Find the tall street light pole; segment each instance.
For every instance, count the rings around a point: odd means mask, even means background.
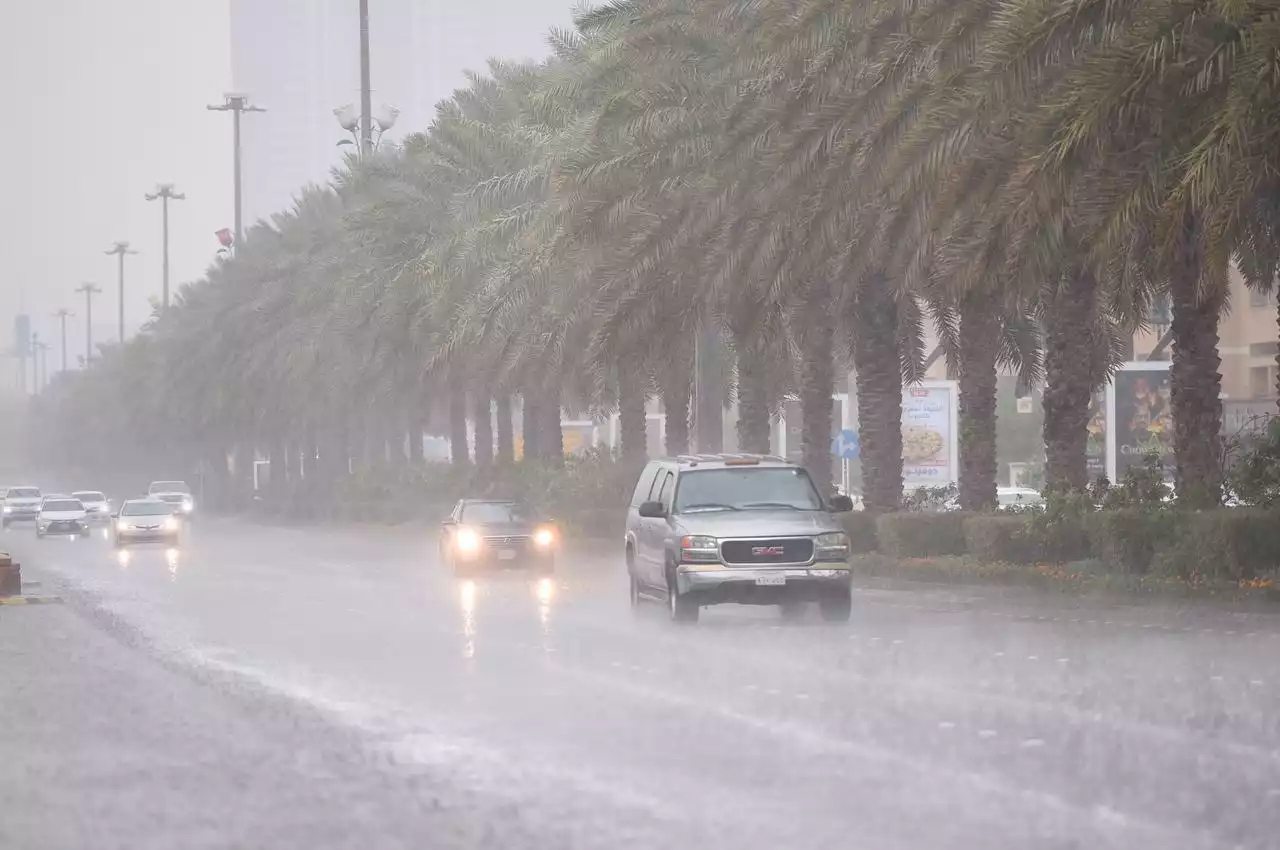
[[[74,315],[70,310],[63,308],[52,315],[60,320],[61,330],[61,369],[64,373],[68,367],[66,322],[67,318]]]
[[[118,260],[118,291],[119,303],[118,308],[119,340],[122,345],[125,339],[124,279],[124,258],[126,254],[136,254],[137,252],[130,249],[129,242],[125,241],[116,241],[112,248],[103,253],[110,255],[116,255]]]
[[[360,53],[361,93],[361,156],[366,158],[371,154],[373,146],[369,33],[369,17],[368,0],[359,0]]]
[[[92,283],[85,282],[74,291],[85,294],[86,339],[85,365],[86,369],[92,361],[93,346],[92,341],[92,296],[102,292],[101,288]]]
[[[243,233],[242,210],[241,142],[241,115],[246,112],[265,112],[266,109],[249,104],[248,95],[237,93],[225,93],[222,105],[208,105],[207,109],[213,111],[231,112],[233,117],[233,171],[234,193],[234,237],[233,250],[237,250],[242,242]]]
[[[162,299],[163,309],[167,311],[170,301],[169,246],[169,200],[184,200],[186,196],[182,193],[174,191],[174,186],[170,183],[158,184],[155,192],[144,194],[147,201],[162,200],[162,236],[163,248],[162,271]]]

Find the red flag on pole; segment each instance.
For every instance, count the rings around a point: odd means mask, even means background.
[[[233,242],[233,237],[230,229],[224,228],[216,231],[216,235],[221,245],[225,248],[230,248]]]

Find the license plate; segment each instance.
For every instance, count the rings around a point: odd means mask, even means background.
[[[517,554],[515,550],[501,550],[498,554],[499,560],[514,560]]]
[[[755,579],[756,586],[781,586],[786,584],[786,576],[779,573],[779,575],[760,576]]]

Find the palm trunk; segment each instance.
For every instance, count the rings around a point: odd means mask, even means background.
[[[491,400],[487,393],[477,392],[474,402],[475,460],[478,467],[486,468],[491,466],[493,461],[493,428],[492,423]]]
[[[424,460],[423,434],[425,430],[424,424],[419,414],[415,412],[409,415],[406,429],[410,463],[416,466],[422,464]]]
[[[563,441],[561,398],[559,386],[554,386],[547,392],[547,402],[542,408],[545,425],[544,437],[545,441],[544,454],[545,458],[552,466],[559,467],[563,466],[565,457]]]
[[[1170,297],[1172,304],[1172,324],[1171,404],[1174,422],[1175,484],[1179,503],[1192,508],[1208,508],[1220,505],[1223,478],[1221,429],[1222,415],[1218,323],[1222,305],[1222,293],[1214,292],[1202,298],[1199,285],[1204,259],[1199,246],[1199,224],[1192,214],[1187,214],[1170,276]]]
[[[455,465],[462,466],[469,464],[470,460],[468,441],[466,401],[466,391],[460,376],[450,375],[448,382],[448,408],[451,462]]]
[[[971,294],[960,303],[959,384],[959,500],[962,510],[979,511],[994,508],[997,503],[996,403],[997,385],[996,361],[999,349],[1000,327],[995,300],[985,295]]]
[[[497,459],[499,463],[509,465],[514,462],[514,428],[511,396],[504,394],[497,397],[496,405],[497,427]]]
[[[826,286],[816,286],[810,291],[802,340],[803,350],[800,380],[801,430],[802,462],[820,491],[825,494],[830,491],[833,481],[833,465],[831,449],[832,395],[835,384],[833,343],[834,321],[830,314]]]
[[[543,434],[545,430],[543,419],[542,403],[533,394],[527,390],[522,396],[521,412],[522,416],[522,425],[523,459],[527,461],[540,461],[544,459]]]
[[[1042,400],[1044,416],[1042,432],[1045,449],[1047,490],[1061,492],[1083,492],[1088,486],[1087,448],[1090,399],[1095,389],[1102,381],[1102,375],[1095,365],[1097,306],[1097,281],[1091,270],[1081,267],[1072,270],[1070,279],[1046,298],[1044,348],[1046,383]]]
[[[755,454],[768,454],[771,448],[770,415],[767,375],[764,365],[763,353],[755,343],[744,336],[739,339],[737,388],[738,404],[738,418],[737,427],[739,451]]]
[[[898,307],[888,280],[882,273],[872,275],[859,289],[854,299],[851,323],[854,334],[854,353],[858,407],[858,421],[864,504],[867,511],[877,513],[896,511],[901,508],[903,493],[902,423],[902,372],[897,343]]]
[[[724,446],[724,387],[721,379],[722,349],[720,338],[714,327],[709,325],[698,329],[695,357],[694,439],[696,451],[706,454],[722,453]]]
[[[662,397],[665,414],[665,451],[670,457],[689,453],[690,443],[689,415],[692,392],[691,369],[677,369],[672,370],[665,381],[662,390]]]
[[[647,454],[647,427],[644,393],[637,375],[624,372],[619,375],[619,427],[620,457],[624,463],[637,469],[645,464]]]

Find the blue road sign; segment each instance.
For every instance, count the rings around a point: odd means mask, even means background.
[[[860,455],[860,443],[858,433],[853,430],[846,429],[841,431],[833,441],[831,449],[833,454],[843,459],[857,459]]]

